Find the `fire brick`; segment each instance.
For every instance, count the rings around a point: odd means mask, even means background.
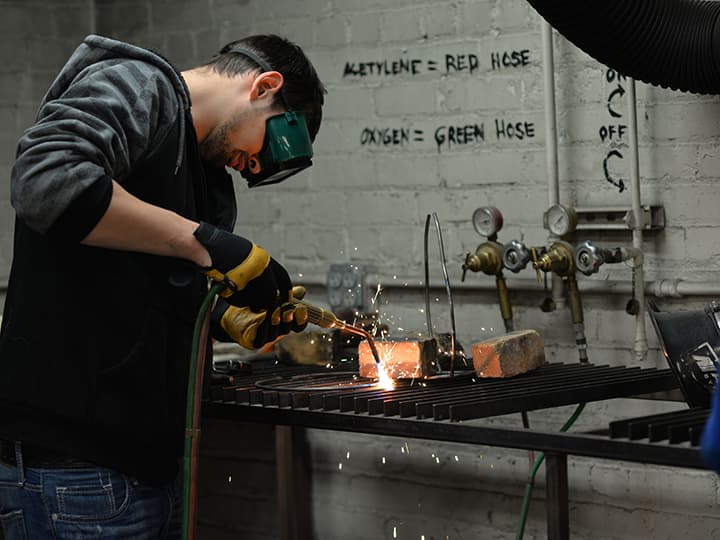
[[[472,355],[474,368],[477,375],[481,377],[491,377],[498,378],[515,376],[532,370],[545,363],[545,354],[542,339],[536,330],[523,330],[513,332],[487,340],[472,344]]]
[[[380,359],[388,376],[394,379],[421,378],[438,373],[437,362],[438,346],[435,339],[419,340],[392,340],[377,341],[376,345]],[[374,378],[378,377],[376,363],[367,341],[362,341],[358,346],[359,366],[359,373],[361,377]]]

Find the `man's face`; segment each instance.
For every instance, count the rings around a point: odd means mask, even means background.
[[[256,108],[250,107],[235,112],[224,122],[213,128],[199,146],[202,158],[214,166],[219,167],[226,166],[239,171],[249,168],[250,172],[257,173],[261,170],[257,157],[263,146],[265,135],[266,120],[280,112],[269,107]]]

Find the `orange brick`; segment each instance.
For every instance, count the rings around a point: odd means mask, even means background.
[[[422,378],[438,373],[437,364],[438,346],[434,338],[426,340],[397,340],[375,341],[380,359],[388,375],[394,379]],[[377,369],[375,360],[367,341],[362,341],[358,346],[359,364],[359,373],[361,377],[377,378]]]
[[[545,363],[545,357],[542,339],[536,330],[523,330],[510,333],[480,342],[472,343],[472,355],[474,368],[477,375],[481,377],[495,378],[510,377],[531,371]]]

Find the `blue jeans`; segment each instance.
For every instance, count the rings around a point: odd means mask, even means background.
[[[0,517],[6,540],[66,539],[71,540],[110,539],[144,540],[149,539],[177,539],[181,538],[182,504],[177,483],[159,488],[145,486],[134,479],[110,469],[98,467],[48,468],[23,467],[21,448],[16,447],[17,466],[0,461]]]

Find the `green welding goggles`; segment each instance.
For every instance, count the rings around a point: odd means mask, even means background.
[[[278,183],[312,165],[313,150],[304,112],[292,111],[281,88],[280,97],[287,112],[267,118],[264,142],[258,158],[261,171],[255,175],[246,167],[241,173],[250,188]],[[255,62],[265,71],[272,71],[271,67],[261,58],[253,52],[240,47],[232,47],[229,52],[235,52],[246,56]]]

